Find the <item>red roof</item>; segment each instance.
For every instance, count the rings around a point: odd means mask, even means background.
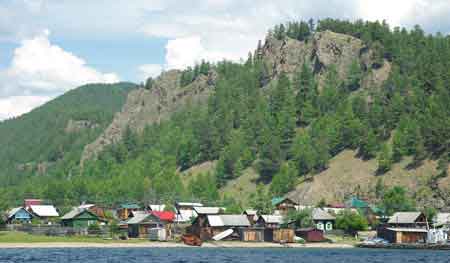
[[[345,204],[339,203],[334,203],[336,204],[332,204],[331,207],[332,208],[346,208]]]
[[[162,221],[173,221],[175,218],[175,213],[170,211],[153,211],[150,213],[156,216]]]
[[[42,204],[42,200],[40,199],[25,199],[24,202],[24,206],[27,207],[31,206],[32,205],[40,205]]]

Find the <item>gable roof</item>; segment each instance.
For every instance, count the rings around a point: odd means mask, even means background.
[[[124,203],[120,205],[120,208],[125,209],[140,209],[140,206],[138,204],[132,203]]]
[[[178,222],[188,222],[193,218],[197,217],[197,213],[193,210],[189,210],[179,209],[181,210],[177,210],[177,213],[175,221]]]
[[[180,206],[196,207],[200,207],[204,205],[202,203],[188,202],[178,202],[174,204],[179,207]]]
[[[220,207],[194,207],[195,212],[199,215],[201,214],[205,215],[210,214],[220,214],[224,209]]]
[[[166,206],[167,205],[162,204],[164,205],[150,205],[149,204],[150,210],[155,211],[164,211],[164,210]]]
[[[73,219],[84,213],[88,213],[93,216],[97,218],[98,218],[98,216],[90,211],[86,209],[81,208],[74,208],[69,212],[65,214],[65,215],[61,217],[61,220],[68,220]]]
[[[215,227],[225,226],[228,227],[241,227],[250,226],[250,223],[246,215],[208,215],[207,218],[210,225],[210,226]]]
[[[251,209],[247,209],[242,213],[250,216],[256,216],[257,214],[257,210]]]
[[[334,220],[337,219],[326,211],[320,208],[316,208],[312,210],[312,216],[313,220]]]
[[[175,218],[175,213],[171,211],[153,211],[150,213],[157,217],[162,221],[168,221],[172,222]]]
[[[352,197],[347,201],[346,205],[349,207],[354,208],[368,208],[369,206],[369,204],[367,202],[356,197]]]
[[[270,224],[282,224],[283,222],[283,216],[279,215],[262,215],[259,217],[263,219],[265,223]]]
[[[8,212],[8,216],[7,214],[8,219],[12,218],[15,214],[22,210],[29,214],[31,217],[31,213],[27,211],[27,210],[22,207],[16,207],[18,208],[14,208],[9,211]]]
[[[50,205],[32,205],[30,206],[31,212],[39,217],[58,217],[59,215],[59,214],[54,206]]]
[[[143,222],[145,220],[150,217],[155,217],[151,214],[147,213],[136,213],[134,216],[126,221],[126,224],[139,224]]]
[[[397,212],[393,215],[392,215],[388,221],[389,224],[412,224],[416,222],[416,220],[423,214],[420,212]]]

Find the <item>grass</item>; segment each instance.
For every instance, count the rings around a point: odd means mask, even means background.
[[[37,235],[33,235],[23,232],[8,231],[0,232],[0,243],[140,243],[148,240],[133,239],[129,240],[120,240],[104,239],[100,237],[78,236],[71,236],[61,237],[53,236]]]
[[[360,241],[360,240],[355,238],[355,237],[344,235],[331,235],[329,234],[325,237],[333,241],[333,243],[343,244],[354,245],[358,244]]]

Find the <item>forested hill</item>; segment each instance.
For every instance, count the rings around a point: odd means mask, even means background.
[[[30,175],[26,182],[18,180],[2,188],[2,196],[8,203],[27,195],[50,199],[57,204],[68,205],[86,200],[112,205],[127,200],[162,202],[177,200],[196,200],[233,207],[243,202],[257,206],[274,196],[289,194],[294,198],[307,202],[325,198],[327,202],[341,201],[350,195],[357,194],[376,201],[394,185],[409,187],[408,195],[421,205],[430,204],[441,207],[450,203],[450,181],[447,177],[450,145],[450,38],[440,34],[428,35],[418,27],[409,30],[397,28],[391,29],[385,22],[351,22],[326,19],[315,23],[296,22],[275,26],[242,64],[224,61],[214,64],[205,62],[183,71],[169,71],[154,79],[149,79],[143,87],[131,91],[121,111],[103,131],[83,149],[82,169],[78,169],[78,161],[68,166],[60,166],[41,176]],[[249,186],[235,183],[252,174]],[[319,189],[318,182],[337,182]],[[414,185],[398,179],[400,173]],[[196,167],[209,167],[198,174]],[[348,169],[356,163],[359,171]],[[239,201],[237,193],[247,193]],[[312,195],[310,189],[317,189]]]
[[[28,113],[16,118],[0,122],[0,177],[2,187],[12,184],[22,184],[29,175],[44,175],[52,166],[61,165],[68,167],[77,165],[84,145],[97,137],[112,120],[115,113],[121,109],[126,99],[127,93],[137,86],[130,83],[119,83],[117,84],[96,84],[86,85],[75,89],[39,107]]]

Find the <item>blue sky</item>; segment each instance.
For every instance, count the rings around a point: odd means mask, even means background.
[[[256,44],[274,24],[296,19],[318,19],[328,17],[347,19],[386,20],[393,26],[411,27],[419,23],[426,31],[432,33],[438,31],[448,34],[450,30],[450,1],[446,0],[307,0],[281,0],[277,1],[259,0],[192,0],[188,1],[168,0],[0,0],[0,120],[22,114],[82,84],[93,82],[142,81],[149,76],[156,76],[163,70],[182,69],[203,59],[216,61],[224,58],[237,61],[255,48]]]

